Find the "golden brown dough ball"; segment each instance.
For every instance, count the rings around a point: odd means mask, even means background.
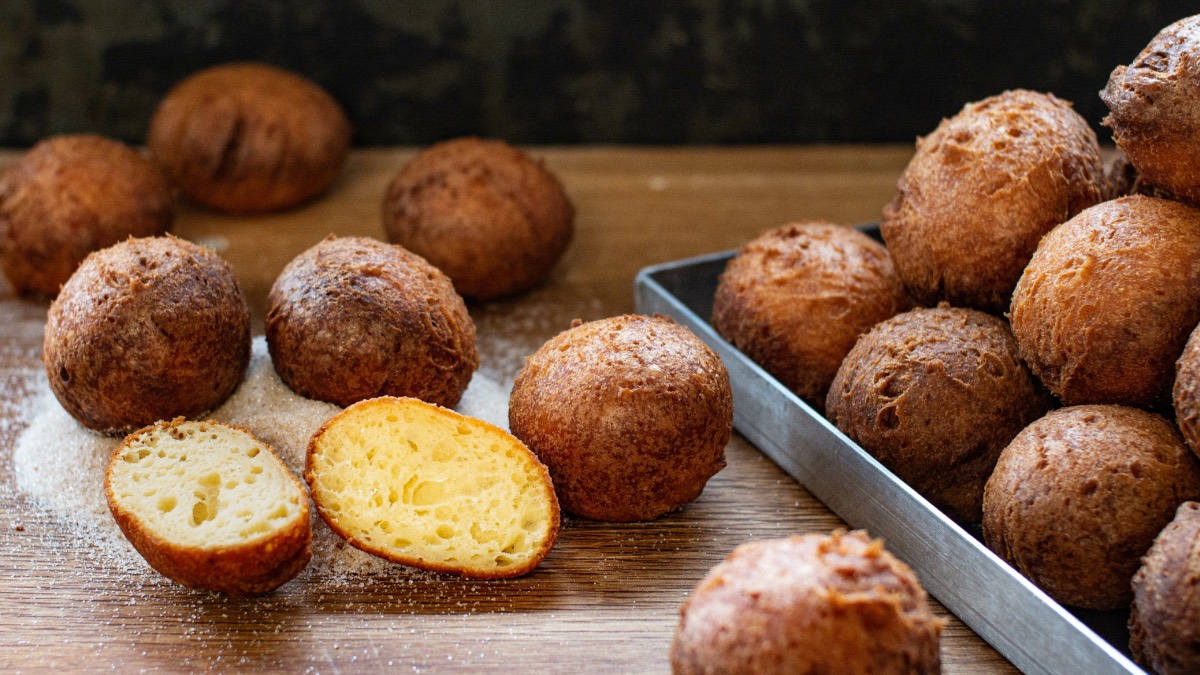
[[[752,542],[739,547],[705,576],[682,607],[670,654],[672,670],[676,675],[714,673],[758,675],[803,673],[880,674],[940,673],[939,643],[943,622],[932,615],[924,589],[910,569],[884,549],[882,542],[857,531]]]
[[[1093,609],[1115,609],[1129,604],[1131,597],[1130,582],[1148,548],[1182,502],[1200,497],[1200,464],[1183,443],[1174,427],[1161,416],[1134,408],[1110,405],[1090,405],[1056,409],[1030,425],[1004,450],[985,489],[983,531],[986,544],[1003,559],[1061,603]]]
[[[1121,65],[1115,69],[1100,96],[1111,112],[1102,122],[1113,131],[1113,138],[1139,172],[1143,181],[1173,196],[1200,205],[1200,136],[1196,131],[1200,126],[1200,14],[1180,20],[1163,29],[1134,60],[1130,66]]]
[[[626,315],[576,325],[548,341],[527,360],[512,389],[509,412],[510,428],[549,468],[562,508],[577,515],[598,520],[623,522],[653,519],[698,498],[708,479],[725,466],[724,451],[732,429],[732,396],[727,370],[718,356],[686,328],[667,317]]]
[[[918,140],[916,152],[899,180],[898,193],[884,211],[880,229],[902,279],[918,302],[932,306],[940,300],[997,314],[1008,308],[1013,288],[1043,235],[1053,227],[1104,198],[1108,188],[1096,135],[1067,102],[1047,94],[1015,89],[966,106],[960,113],[944,121],[928,136]]]
[[[1200,325],[1191,334],[1182,354],[1176,364],[1176,374],[1173,389],[1173,405],[1177,423],[1187,444],[1196,454],[1200,456]]]
[[[488,300],[528,290],[543,280],[567,248],[573,233],[574,209],[558,180],[543,165],[501,141],[464,138],[439,143],[421,152],[399,171],[387,189],[382,206],[382,220],[388,239],[422,256],[451,277],[457,291],[466,297]]]
[[[884,321],[862,337],[846,357],[829,390],[826,408],[830,421],[950,517],[961,522],[976,522],[980,519],[984,487],[1001,451],[1027,424],[1045,413],[1052,401],[1021,362],[1015,340],[1002,320],[975,310],[941,307],[930,309],[919,308]]]
[[[177,416],[194,417],[217,407],[238,387],[248,366],[251,345],[248,307],[229,265],[209,249],[169,236],[127,240],[89,255],[63,287],[50,308],[44,337],[43,360],[51,388],[63,407],[85,427],[107,433],[123,433]]]
[[[852,229],[825,223],[793,223],[768,231],[744,246],[723,271],[715,294],[712,325],[725,338],[816,409],[823,412],[827,390],[842,361],[860,335],[879,322],[912,308],[912,302],[898,276],[886,249],[866,235]]]
[[[1200,211],[1175,202],[1135,194],[1089,208],[1045,236],[1014,292],[1010,318],[1024,360],[1045,385],[1066,404],[1114,403],[1147,408],[1167,403],[1176,363],[1192,330],[1200,320]]]
[[[338,177],[349,147],[352,130],[339,104],[315,83],[297,74],[270,65],[255,63],[234,63],[207,68],[183,80],[169,91],[151,119],[147,143],[154,157],[165,166],[186,197],[212,209],[240,213],[260,213],[280,210],[303,203],[324,191]]]
[[[1156,673],[1164,675],[1183,675],[1200,672],[1200,585],[1196,584],[1200,576],[1200,504],[1186,501],[1177,510],[1174,518],[1156,538],[1133,580],[1133,598],[1129,623],[1131,651],[1136,661]]]
[[[56,136],[37,144],[0,177],[0,265],[16,292],[54,296],[88,254],[129,237],[159,236],[168,232],[175,216],[175,196],[160,168],[123,143],[92,135]]]
[[[449,408],[457,404],[478,365],[475,328],[461,297],[456,294],[448,278],[421,258],[403,248],[365,237],[329,237],[293,259],[276,280],[267,299],[266,336],[274,366],[283,381],[298,394],[344,406],[378,396],[412,397]]]

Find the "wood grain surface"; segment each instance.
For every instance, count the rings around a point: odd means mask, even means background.
[[[679,605],[704,573],[742,541],[835,529],[841,521],[736,434],[727,449],[728,467],[714,478],[698,501],[655,522],[621,526],[568,518],[555,548],[537,571],[525,578],[500,582],[466,582],[398,567],[335,584],[319,569],[261,599],[232,599],[182,588],[146,569],[109,570],[78,528],[66,526],[20,491],[13,478],[12,447],[28,420],[26,375],[38,367],[46,304],[13,298],[6,286],[0,289],[0,608],[0,670],[7,672],[86,671],[149,672],[268,670],[294,672],[664,672]],[[576,237],[547,284],[520,298],[470,307],[480,333],[482,371],[507,384],[525,356],[576,318],[591,319],[632,311],[633,276],[642,266],[739,246],[762,230],[793,220],[819,219],[848,224],[878,219],[912,148],[636,149],[630,148],[533,149],[561,177],[578,210]],[[378,210],[384,187],[413,151],[407,149],[356,150],[332,191],[310,205],[283,214],[245,218],[183,208],[175,233],[212,246],[232,263],[249,298],[260,333],[265,296],[276,275],[291,258],[330,233],[382,237]],[[1011,665],[951,616],[941,646],[946,673],[1011,673]],[[0,166],[10,164],[18,154],[2,152]]]

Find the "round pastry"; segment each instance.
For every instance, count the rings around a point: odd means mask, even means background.
[[[1110,405],[1090,405],[1056,409],[1030,425],[1003,451],[984,492],[983,533],[988,547],[1061,603],[1092,609],[1115,609],[1129,604],[1131,597],[1130,582],[1148,548],[1184,500],[1200,498],[1200,463],[1186,448],[1174,427],[1161,416],[1134,408]]]
[[[726,673],[766,674],[775,673],[940,673],[939,641],[944,622],[933,616],[924,590],[910,569],[884,549],[882,543],[858,531],[849,533],[835,532],[830,536],[808,535],[749,543],[740,546],[705,576],[682,607],[670,654],[672,670],[675,674]]]
[[[1135,660],[1153,672],[1168,675],[1183,675],[1200,672],[1200,587],[1196,584],[1200,576],[1200,503],[1186,502],[1177,509],[1174,518],[1156,538],[1133,580],[1133,598],[1129,620],[1130,648]]]
[[[464,138],[439,143],[421,152],[400,170],[387,188],[382,207],[382,220],[388,239],[422,256],[450,276],[456,289],[464,296],[486,300],[525,291],[543,280],[564,252],[573,234],[574,209],[558,180],[543,165],[501,141]]]
[[[458,402],[478,364],[474,324],[447,277],[420,257],[400,247],[367,238],[330,236],[291,261],[276,280],[267,299],[266,336],[274,367],[284,382],[298,394],[342,406],[382,395],[416,398],[450,408]]]
[[[1113,129],[1113,139],[1140,173],[1142,180],[1183,200],[1200,205],[1200,139],[1195,131],[1200,125],[1200,14],[1180,20],[1163,29],[1134,60],[1130,66],[1121,65],[1115,69],[1100,96],[1111,112],[1101,123]]]
[[[911,308],[913,304],[898,276],[886,248],[869,237],[850,228],[823,223],[793,223],[766,232],[742,248],[721,274],[714,300],[712,324],[721,335],[819,411],[823,411],[827,391],[840,364],[860,335],[879,322]]]
[[[732,428],[732,396],[727,370],[718,356],[686,328],[665,317],[628,315],[579,324],[549,340],[527,360],[512,389],[509,412],[510,429],[548,466],[562,509],[586,518],[621,522],[653,519],[698,498],[708,479],[725,465],[724,452]]]
[[[1150,408],[1167,402],[1176,364],[1191,330],[1200,322],[1200,211],[1175,202],[1135,194],[1089,208],[1045,236],[1014,292],[1010,320],[1024,359],[1044,384],[1066,404],[1113,403]]]
[[[944,307],[912,310],[881,323],[861,338],[847,356],[830,387],[826,407],[828,418],[847,435],[954,520],[975,523],[980,519],[984,486],[1002,449],[1030,422],[1048,411],[1052,401],[1021,362],[1016,342],[1002,320],[977,310]]]
[[[929,306],[941,300],[994,313],[1007,310],[1013,289],[1044,233],[1104,197],[1107,184],[1097,139],[1087,122],[1064,101],[1047,94],[1016,89],[966,106],[954,117],[944,120],[930,136],[918,140],[916,152],[899,180],[897,196],[884,208],[881,231],[901,278],[918,301]]]
[[[1187,444],[1196,454],[1200,456],[1200,325],[1191,334],[1182,354],[1176,364],[1176,374],[1173,389],[1173,405],[1177,423]]]
[[[38,143],[0,177],[0,265],[16,292],[54,296],[88,254],[127,238],[163,235],[169,230],[175,215],[174,195],[160,168],[123,143],[90,135],[58,136]]]
[[[323,192],[339,174],[350,143],[351,128],[339,104],[320,87],[304,77],[266,64],[236,63],[207,68],[185,79],[167,93],[150,122],[147,143],[154,157],[165,166],[187,198],[205,206],[229,212],[257,213],[281,210],[304,202]]]
[[[169,235],[165,237],[130,239],[89,255],[63,287],[50,308],[44,337],[43,360],[51,388],[63,407],[85,427],[107,433],[123,433],[177,416],[194,417],[215,408],[238,387],[249,363],[251,347],[249,309],[229,265],[212,251]]]

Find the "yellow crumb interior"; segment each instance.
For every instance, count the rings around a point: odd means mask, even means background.
[[[182,546],[215,547],[239,544],[274,534],[300,517],[308,505],[300,485],[287,474],[287,469],[272,451],[243,430],[200,422],[188,422],[172,428],[156,428],[130,440],[109,465],[109,483],[112,496],[123,510],[137,515],[152,534]]]
[[[519,441],[500,429],[446,410],[413,401],[380,399],[348,409],[315,438],[308,466],[313,497],[324,514],[361,547],[393,559],[487,572],[529,564],[553,535],[555,502],[542,468]]]

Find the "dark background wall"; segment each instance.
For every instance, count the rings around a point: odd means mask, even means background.
[[[1017,86],[1051,92],[1073,101],[1083,116],[1097,124],[1105,112],[1097,96],[1114,66],[1129,62],[1162,26],[1200,10],[1198,3],[1107,0],[1080,2],[953,0],[678,0],[659,2],[631,0],[429,0],[421,2],[357,0],[0,0],[0,145],[24,147],[49,134],[92,131],[139,143],[158,99],[177,80],[204,66],[231,60],[262,60],[296,70],[321,83],[343,104],[356,127],[358,145],[419,144],[466,133],[494,136],[521,143],[714,143],[910,141],[970,101]]]

